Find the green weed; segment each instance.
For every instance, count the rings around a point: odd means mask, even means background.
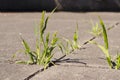
[[[70,39],[63,38],[64,42],[66,42],[66,44],[63,44],[61,41],[59,45],[58,43],[58,45],[62,53],[65,53],[67,55],[78,49],[80,49],[81,46],[80,45],[78,39],[79,39],[78,34],[78,25],[77,23],[77,27],[75,31],[73,36],[73,40],[68,40]]]
[[[54,33],[52,37],[52,40],[50,40],[50,33],[47,33],[47,35],[44,35],[45,31],[47,27],[48,20],[50,16],[47,16],[45,19],[45,11],[42,12],[42,17],[40,22],[40,26],[37,28],[35,34],[36,32],[36,50],[32,51],[30,47],[26,40],[23,39],[21,35],[20,35],[22,42],[22,43],[24,47],[24,51],[27,56],[29,56],[29,61],[18,61],[17,63],[32,64],[34,64],[43,65],[45,69],[49,64],[49,63],[53,63],[52,62],[51,60],[54,54],[53,55],[53,50],[56,48],[58,39],[57,34],[58,33]],[[53,12],[51,14],[55,11],[53,9]]]
[[[80,45],[78,39],[79,39],[78,32],[78,25],[77,23],[77,27],[75,31],[73,36],[73,40],[71,46],[73,50],[79,49],[80,47]]]
[[[70,44],[70,40],[63,38],[64,43],[65,42],[64,44],[61,40],[58,45],[58,46],[62,53],[66,55],[68,55],[70,52],[71,51],[70,46],[71,42]]]
[[[101,35],[102,31],[102,28],[98,26],[100,25],[98,23],[94,24],[93,21],[91,21],[92,25],[92,29],[90,33],[91,34],[96,37]]]
[[[113,61],[109,52],[109,44],[108,40],[107,31],[104,23],[100,17],[100,24],[102,29],[102,33],[104,41],[104,45],[101,45],[94,41],[90,41],[90,43],[97,45],[102,51],[105,55],[106,57],[106,59],[110,67],[111,68],[116,69],[120,69],[120,55],[117,55],[116,59],[117,60]],[[99,28],[98,31],[95,32],[99,32]],[[100,32],[99,34],[101,34]],[[101,31],[101,30],[100,29],[100,31]]]

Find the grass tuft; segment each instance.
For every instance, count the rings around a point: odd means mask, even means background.
[[[50,16],[47,16],[45,19],[45,16],[46,12],[44,11],[43,10],[41,19],[40,24],[40,26],[36,28],[35,32],[36,38],[36,48],[35,50],[31,50],[30,46],[29,45],[26,40],[23,39],[22,35],[20,35],[20,37],[22,41],[22,43],[24,47],[24,52],[28,57],[29,55],[29,60],[27,61],[17,61],[17,63],[28,64],[34,64],[43,65],[45,70],[49,64],[52,63],[52,59],[54,54],[53,55],[53,50],[56,48],[57,44],[57,43],[59,39],[57,36],[57,33],[54,33],[52,37],[52,39],[50,39],[50,33],[47,33],[47,35],[44,35],[45,31],[46,30],[48,21]],[[55,9],[51,12],[51,14],[53,13]]]
[[[115,61],[113,60],[112,59],[112,58],[109,52],[109,45],[107,33],[106,27],[102,19],[99,17],[100,21],[100,24],[102,29],[102,33],[104,41],[104,45],[101,45],[94,41],[90,41],[90,43],[94,44],[100,48],[105,55],[107,61],[109,66],[111,67],[109,68],[116,69],[120,69],[120,57],[119,53],[116,57]],[[100,32],[100,34],[101,34],[101,33]]]

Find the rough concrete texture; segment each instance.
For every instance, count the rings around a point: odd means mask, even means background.
[[[38,71],[42,68],[41,66],[33,65],[25,65],[15,64],[15,63],[11,61],[11,57],[17,50],[22,49],[23,49],[20,38],[19,37],[19,33],[22,33],[22,35],[29,43],[32,47],[34,49],[35,38],[34,35],[34,27],[38,26],[39,25],[39,21],[41,17],[41,13],[0,13],[0,80],[23,80]],[[42,72],[39,72],[34,76],[26,80],[120,80],[120,75],[119,77],[120,71],[118,70],[113,70],[109,69],[109,67],[105,59],[105,57],[101,50],[95,46],[91,44],[86,44],[83,49],[76,51],[69,55],[63,58],[67,60],[57,63],[60,65],[53,66]],[[53,14],[48,23],[48,26],[46,32],[50,32],[52,33],[56,31],[57,31],[59,37],[63,36],[67,38],[72,39],[73,34],[76,26],[76,22],[78,22],[79,28],[79,39],[81,44],[93,37],[87,32],[90,31],[91,27],[90,19],[91,19],[95,22],[99,22],[98,15],[103,19],[106,24],[107,28],[108,27],[115,24],[116,22],[120,22],[120,14],[118,13],[99,12],[79,13],[63,12],[59,12]],[[120,41],[119,37],[120,37],[119,33],[120,29],[120,25],[115,26],[112,30],[108,31],[108,34],[110,46],[110,52],[113,57],[118,53],[115,52],[119,51],[120,47]],[[23,53],[19,53],[18,55],[17,53],[17,58],[13,60],[25,59],[23,60],[27,59],[25,55]],[[58,58],[62,56],[62,54],[57,49],[56,51],[56,55],[53,57]],[[100,43],[102,43],[101,39],[97,38],[96,40]]]
[[[71,66],[55,66],[53,69],[53,67],[46,71],[38,75],[37,75],[33,78],[30,80],[41,80],[39,79],[46,80],[57,80],[55,79],[60,80],[107,80],[105,79],[110,80],[118,80],[120,79],[119,75],[120,71],[106,69],[94,68],[81,67]]]
[[[21,0],[23,1],[17,0],[0,0],[0,10],[3,11],[34,11],[49,10],[53,10],[56,6],[58,7],[57,10],[62,11],[60,10],[69,11],[120,11],[120,0]]]

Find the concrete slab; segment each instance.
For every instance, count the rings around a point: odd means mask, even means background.
[[[22,33],[23,36],[28,42],[32,47],[33,50],[34,48],[35,39],[34,34],[34,27],[38,26],[41,15],[41,13],[0,13],[0,72],[0,80],[24,80],[24,79],[42,68],[43,67],[33,65],[33,66],[24,65],[10,64],[9,60],[11,60],[12,55],[18,50],[23,49],[20,38],[19,37],[19,33]],[[86,48],[79,51],[76,51],[72,54],[71,54],[64,58],[68,60],[60,63],[56,66],[54,66],[45,71],[41,73],[39,73],[35,76],[34,76],[29,80],[40,80],[38,79],[47,80],[68,80],[66,79],[73,80],[119,80],[119,70],[110,70],[105,60],[105,57],[101,50],[95,46],[90,44],[88,44],[84,46]],[[91,28],[90,19],[91,19],[95,22],[99,21],[98,16],[99,15],[103,19],[107,26],[107,27],[112,25],[117,22],[120,22],[120,13],[97,12],[83,13],[60,12],[59,12],[58,13],[54,13],[50,19],[48,25],[46,32],[50,32],[52,33],[56,31],[57,31],[59,35],[58,34],[59,37],[63,36],[67,38],[72,39],[73,34],[76,26],[76,22],[78,22],[79,26],[79,35],[80,43],[82,44],[86,41],[90,39],[92,37],[88,32]],[[110,49],[111,55],[115,56],[117,49],[119,52],[119,37],[120,37],[119,33],[120,25],[108,32],[110,45]],[[28,59],[24,55],[23,53],[19,53],[18,55],[17,53],[17,59],[21,59],[24,60]],[[55,58],[61,57],[63,55],[58,50],[54,51],[56,52]],[[99,38],[95,40],[99,41],[98,42],[102,43],[100,38]],[[46,75],[50,75],[48,76],[46,78]]]
[[[22,65],[18,64],[20,65],[16,64],[12,64],[5,62],[4,63],[0,63],[0,80],[23,80],[27,77],[32,74],[36,71],[42,68],[39,67],[41,66],[31,65]]]
[[[120,78],[119,74],[120,72],[119,70],[117,70],[104,69],[96,68],[82,67],[68,66],[56,66],[52,67],[49,69],[43,72],[38,75],[37,75],[33,78],[30,80],[41,80],[39,79],[46,80],[119,80]]]

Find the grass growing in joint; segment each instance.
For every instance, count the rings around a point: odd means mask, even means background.
[[[94,25],[93,21],[91,21],[92,25],[92,29],[90,33],[91,34],[96,37],[99,36],[101,36],[102,28],[98,26],[100,25],[97,23]]]
[[[75,31],[73,36],[73,40],[71,44],[72,50],[75,50],[80,48],[80,45],[78,39],[79,39],[78,34],[78,25],[77,23],[77,27]]]
[[[78,49],[80,49],[81,46],[80,45],[78,39],[79,38],[78,35],[78,25],[77,23],[77,27],[75,31],[73,36],[73,40],[68,40],[70,39],[63,38],[64,42],[66,42],[66,44],[63,44],[61,41],[59,45],[58,43],[58,45],[62,53],[66,53],[64,54],[67,55]]]
[[[22,41],[22,43],[24,47],[24,51],[27,56],[29,56],[29,61],[18,61],[17,63],[32,64],[34,64],[43,65],[45,69],[49,64],[49,63],[53,63],[52,62],[51,60],[54,54],[53,55],[53,50],[56,48],[58,39],[57,34],[58,33],[54,33],[52,37],[52,40],[50,40],[50,33],[47,33],[47,35],[44,35],[45,31],[47,26],[48,20],[50,16],[47,16],[45,19],[45,11],[42,12],[42,17],[40,22],[40,26],[37,28],[35,34],[36,32],[36,50],[32,51],[30,47],[26,40],[24,40],[22,36],[20,36]],[[55,11],[53,9],[53,12],[51,14]]]
[[[109,44],[108,40],[107,31],[104,23],[100,17],[100,23],[102,31],[102,32],[101,31],[100,29],[99,31],[100,27],[99,29],[97,25],[97,29],[98,28],[95,32],[93,31],[94,34],[98,36],[99,36],[101,34],[103,35],[104,43],[104,45],[101,45],[94,41],[90,41],[90,43],[97,45],[102,51],[105,55],[107,61],[110,67],[110,68],[115,69],[120,69],[120,56],[118,53],[116,59],[114,60],[112,60],[112,58],[109,52]],[[99,34],[99,35],[95,34],[98,33],[99,33]],[[99,32],[101,32],[102,33],[100,33]]]

